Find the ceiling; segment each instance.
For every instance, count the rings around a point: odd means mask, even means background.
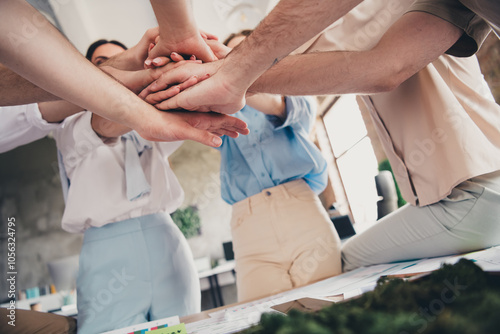
[[[89,45],[100,38],[119,40],[128,46],[134,45],[140,38],[146,29],[156,26],[157,22],[149,0],[27,0],[46,15],[66,36],[80,52],[84,53]],[[194,15],[200,29],[215,34],[222,40],[231,33],[244,29],[253,29],[260,21],[279,0],[191,0]]]

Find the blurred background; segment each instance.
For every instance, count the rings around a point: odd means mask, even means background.
[[[52,138],[46,138],[0,155],[0,245],[2,255],[7,253],[7,217],[16,217],[16,241],[17,291],[49,286],[55,283],[49,271],[49,264],[79,255],[83,235],[66,233],[60,226],[64,205],[58,173],[55,143]],[[313,138],[329,162],[330,184],[320,198],[332,216],[347,216],[359,232],[375,222],[377,218],[377,193],[375,177],[387,161],[367,113],[359,109],[354,95],[347,95],[340,98],[333,96],[318,96],[318,118]],[[171,158],[171,164],[185,191],[185,202],[177,214],[176,222],[185,225],[183,230],[202,271],[226,260],[223,244],[231,240],[229,224],[231,209],[220,197],[219,167],[220,159],[218,151],[193,142],[186,142]],[[84,54],[91,43],[101,38],[120,41],[129,47],[135,44],[147,29],[157,25],[149,0],[28,0],[40,11]],[[274,0],[191,0],[199,28],[214,34],[222,40],[231,33],[254,28],[278,1]],[[483,72],[498,103],[500,100],[500,41],[491,35],[478,55]],[[222,293],[226,304],[236,301],[234,278],[229,271],[226,279],[221,279]],[[214,306],[213,296],[208,293],[209,284],[205,282],[204,309]],[[0,283],[0,304],[7,295],[7,283],[4,278]],[[0,258],[0,272],[8,272],[6,255]],[[342,126],[336,121],[342,117]]]

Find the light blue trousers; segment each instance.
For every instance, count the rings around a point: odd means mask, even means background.
[[[362,233],[348,240],[342,247],[343,270],[348,271],[361,266],[422,258],[464,253],[495,246],[500,244],[500,172],[490,174],[466,181],[457,186],[448,197],[434,204],[422,207],[407,205],[384,217],[373,226]]]
[[[77,282],[78,334],[99,333],[144,322],[177,315],[181,316],[200,312],[200,304],[201,296],[199,282],[192,255],[186,240],[168,214],[158,213],[109,224],[99,228],[91,228],[86,231],[80,257],[80,264]]]

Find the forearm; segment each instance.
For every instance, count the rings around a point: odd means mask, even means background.
[[[197,28],[196,23],[189,4],[187,0],[151,0],[151,4],[154,10],[160,29],[160,36],[168,38],[172,43],[179,43],[195,35],[199,35]]]
[[[71,103],[64,101],[53,101],[49,102],[37,103],[43,119],[49,123],[60,123],[66,118],[70,116],[79,112],[83,111],[84,109]]]
[[[374,93],[386,90],[382,79],[386,76],[388,70],[380,66],[385,64],[374,65],[379,61],[370,56],[371,52],[322,52],[318,53],[289,56],[266,72],[252,84],[248,91],[252,93],[265,93],[289,95],[316,95],[358,93]]]
[[[393,89],[436,59],[452,46],[461,37],[462,31],[453,25],[430,14],[417,12],[412,12],[405,15],[392,26],[382,38],[376,47],[371,50],[358,52],[323,52],[292,56],[286,58],[263,75],[250,87],[249,91],[275,93],[287,95],[311,95],[357,93],[365,94],[389,91]]]
[[[53,94],[82,107],[100,114],[110,119],[116,120],[131,126],[141,124],[148,106],[131,92],[87,61],[73,46],[32,7],[23,1],[9,0],[0,1],[0,55],[0,62],[9,67],[38,86]],[[25,25],[33,24],[33,33],[27,37],[21,34],[27,29]],[[18,44],[12,45],[13,35]]]
[[[0,64],[0,106],[10,106],[34,103],[41,101],[47,101],[58,100],[59,98],[47,92]]]
[[[271,94],[256,94],[246,98],[246,102],[249,106],[265,114],[277,116],[283,119],[286,117],[286,108],[285,103],[284,96]]]
[[[106,119],[96,114],[92,115],[91,125],[93,129],[100,137],[107,138],[115,138],[120,136],[131,131],[131,128],[125,126],[119,123],[114,122]]]
[[[317,34],[357,5],[361,0],[312,1],[297,0],[281,0],[271,12],[259,25],[250,36],[231,52],[225,60],[223,69],[228,76],[233,78],[231,84],[238,85],[238,88],[246,89],[264,72],[291,52]]]

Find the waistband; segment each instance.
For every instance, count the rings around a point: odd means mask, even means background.
[[[256,194],[234,204],[233,205],[233,213],[244,212],[249,212],[262,204],[271,200],[280,200],[278,199],[286,200],[290,199],[292,194],[302,191],[307,190],[311,191],[312,194],[314,194],[307,183],[302,179],[297,179],[269,188],[264,189],[260,193]]]
[[[152,214],[128,219],[107,224],[101,227],[89,227],[84,233],[84,243],[118,236],[118,235],[141,231],[173,222],[171,218],[167,213],[160,212]]]
[[[470,181],[474,182],[499,193],[500,193],[500,170],[494,172],[477,176],[470,179]]]

